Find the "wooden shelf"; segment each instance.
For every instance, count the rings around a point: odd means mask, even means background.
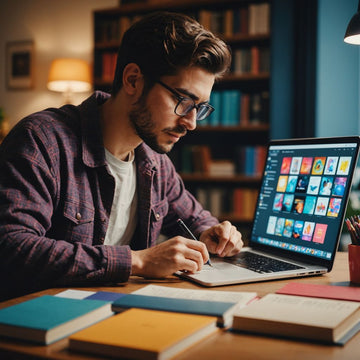
[[[230,133],[237,132],[265,132],[269,131],[270,127],[269,124],[249,124],[249,125],[227,126],[220,126],[202,125],[198,125],[195,131],[198,132],[232,132]]]
[[[241,43],[265,42],[266,42],[270,40],[270,35],[268,34],[251,35],[247,34],[235,34],[230,36],[226,36],[222,34],[218,34],[223,40],[230,44]],[[118,40],[112,40],[110,41],[97,41],[94,46],[96,50],[106,49],[110,49],[114,48],[118,49],[122,41]]]
[[[254,177],[254,176],[239,175],[225,176],[211,176],[207,174],[196,173],[190,174],[184,173],[180,173],[181,178],[186,182],[190,182],[211,183],[248,183],[259,183],[262,177],[258,176]]]
[[[230,83],[245,82],[251,82],[266,81],[270,80],[270,74],[268,73],[262,73],[260,74],[244,74],[240,75],[232,74],[225,75],[218,84]],[[110,86],[111,86],[111,82],[105,81],[100,78],[95,78],[94,81],[95,86],[103,87]]]
[[[105,15],[123,15],[135,13],[141,14],[159,10],[178,11],[189,11],[195,9],[206,9],[210,8],[214,9],[219,8],[223,8],[227,5],[230,6],[237,6],[246,5],[250,0],[196,0],[159,0],[155,2],[151,1],[144,1],[146,0],[134,3],[126,4],[121,4],[121,7],[109,8],[101,10],[96,10],[97,13]],[[263,2],[267,2],[266,0]]]
[[[221,214],[218,218],[220,222],[227,220],[234,224],[234,223],[248,225],[252,223],[253,222],[253,218],[249,217],[244,217],[240,215],[234,214]]]
[[[260,73],[258,74],[246,73],[239,75],[232,73],[230,73],[226,75],[221,79],[222,84],[224,82],[236,82],[247,81],[245,82],[252,81],[260,81],[269,80],[270,78],[270,74],[268,73]]]

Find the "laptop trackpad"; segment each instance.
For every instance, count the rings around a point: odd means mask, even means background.
[[[205,281],[208,280],[212,282],[223,281],[228,281],[232,279],[238,279],[243,277],[246,278],[259,277],[259,274],[255,272],[232,264],[224,262],[223,260],[214,258],[216,259],[212,259],[212,266],[204,265],[201,271],[192,276],[200,280],[200,279]]]

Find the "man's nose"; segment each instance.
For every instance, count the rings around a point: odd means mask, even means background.
[[[197,112],[196,108],[193,108],[189,113],[184,116],[183,115],[180,119],[180,123],[184,126],[185,126],[187,130],[195,130],[196,126],[196,122],[197,122],[196,118],[197,116]]]

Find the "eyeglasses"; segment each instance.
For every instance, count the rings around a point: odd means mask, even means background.
[[[194,100],[188,97],[185,97],[181,95],[176,91],[161,81],[156,81],[158,83],[169,91],[175,96],[178,101],[174,109],[174,113],[179,116],[185,116],[191,111],[195,108],[197,112],[196,113],[196,120],[199,121],[203,120],[211,114],[215,110],[213,106],[206,102],[196,104]]]

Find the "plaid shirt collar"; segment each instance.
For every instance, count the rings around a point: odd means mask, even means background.
[[[102,140],[101,117],[100,106],[111,96],[105,92],[97,91],[87,99],[78,107],[82,132],[82,157],[85,165],[93,168],[98,167],[105,166],[106,162],[103,139]],[[139,166],[143,169],[154,170],[158,167],[158,163],[154,151],[149,148],[146,144],[142,143],[135,149],[135,158]]]

